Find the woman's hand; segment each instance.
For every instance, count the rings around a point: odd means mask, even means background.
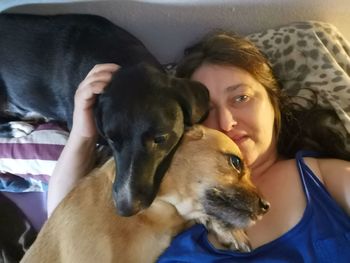
[[[96,95],[102,93],[104,89],[108,84],[111,80],[114,72],[119,69],[118,65],[110,63],[100,64],[95,65],[87,75],[85,79],[80,83],[76,91],[74,99],[74,103],[73,124],[71,134],[82,137],[88,139],[97,137],[97,131],[93,111],[93,107],[96,99]]]

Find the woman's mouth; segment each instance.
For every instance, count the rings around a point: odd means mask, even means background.
[[[242,135],[244,136],[238,136],[231,139],[238,145],[241,144],[249,138],[247,135]]]

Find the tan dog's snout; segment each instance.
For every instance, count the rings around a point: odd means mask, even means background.
[[[251,225],[269,210],[270,204],[264,199],[260,195],[255,188],[245,187],[238,184],[228,188],[218,187],[206,190],[203,205],[206,214],[210,215],[213,220],[217,220],[224,228],[245,228]]]
[[[250,172],[241,156],[241,154],[237,146],[231,141],[225,143],[231,147],[227,155],[229,160],[228,164],[224,159],[221,163],[221,167],[217,169],[216,176],[213,177],[214,181],[212,182],[214,186],[206,188],[204,197],[202,201],[205,213],[211,216],[215,220],[216,220],[226,228],[245,228],[251,225],[261,218],[261,216],[269,210],[270,204],[261,195],[256,187],[252,182],[250,178]]]
[[[244,167],[243,160],[241,169],[231,169],[231,171],[224,169],[226,174],[220,174],[214,178],[216,179],[216,186],[205,190],[204,198],[201,200],[205,215],[209,216],[200,222],[205,223],[210,232],[212,232],[221,245],[228,248],[245,252],[251,251],[251,247],[247,236],[243,230],[261,219],[264,214],[269,210],[270,206],[269,202],[262,197],[258,190],[251,181],[250,176],[250,171]],[[227,180],[228,177],[232,180]]]
[[[262,213],[266,213],[269,209],[270,207],[270,203],[267,201],[261,198],[259,198],[259,203]]]
[[[232,190],[234,193],[238,189],[242,188],[242,190],[238,190],[240,199],[237,199],[237,201],[244,203],[250,208],[251,214],[250,218],[251,218],[253,222],[261,218],[261,216],[267,212],[269,212],[268,211],[270,207],[270,203],[262,197],[261,193],[258,190],[255,185],[251,182],[250,175],[250,171],[247,169],[245,169],[245,174],[242,181],[237,184],[232,186]]]

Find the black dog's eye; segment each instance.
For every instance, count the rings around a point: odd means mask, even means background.
[[[241,159],[235,155],[229,155],[229,159],[231,166],[235,168],[239,173],[241,173],[243,169],[243,164]]]
[[[112,145],[110,146],[114,145],[114,141],[112,139],[108,138],[106,138],[107,141],[109,145]]]
[[[106,137],[105,140],[106,138],[107,142],[112,149],[116,149],[119,150],[121,146],[121,143],[117,140]]]
[[[169,136],[168,134],[159,134],[161,135],[156,135],[154,138],[154,143],[156,144],[160,144],[165,142]]]

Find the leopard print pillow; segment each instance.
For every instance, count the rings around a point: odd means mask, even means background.
[[[350,150],[350,44],[333,25],[321,22],[311,21],[293,23],[288,25],[258,33],[248,35],[247,38],[257,45],[260,50],[265,53],[271,63],[276,75],[282,84],[287,93],[293,96],[297,95],[306,98],[311,95],[309,91],[311,88],[317,95],[317,99],[318,103],[321,107],[334,109],[341,121],[330,125],[337,125],[337,130],[343,134],[347,140],[347,145]]]

